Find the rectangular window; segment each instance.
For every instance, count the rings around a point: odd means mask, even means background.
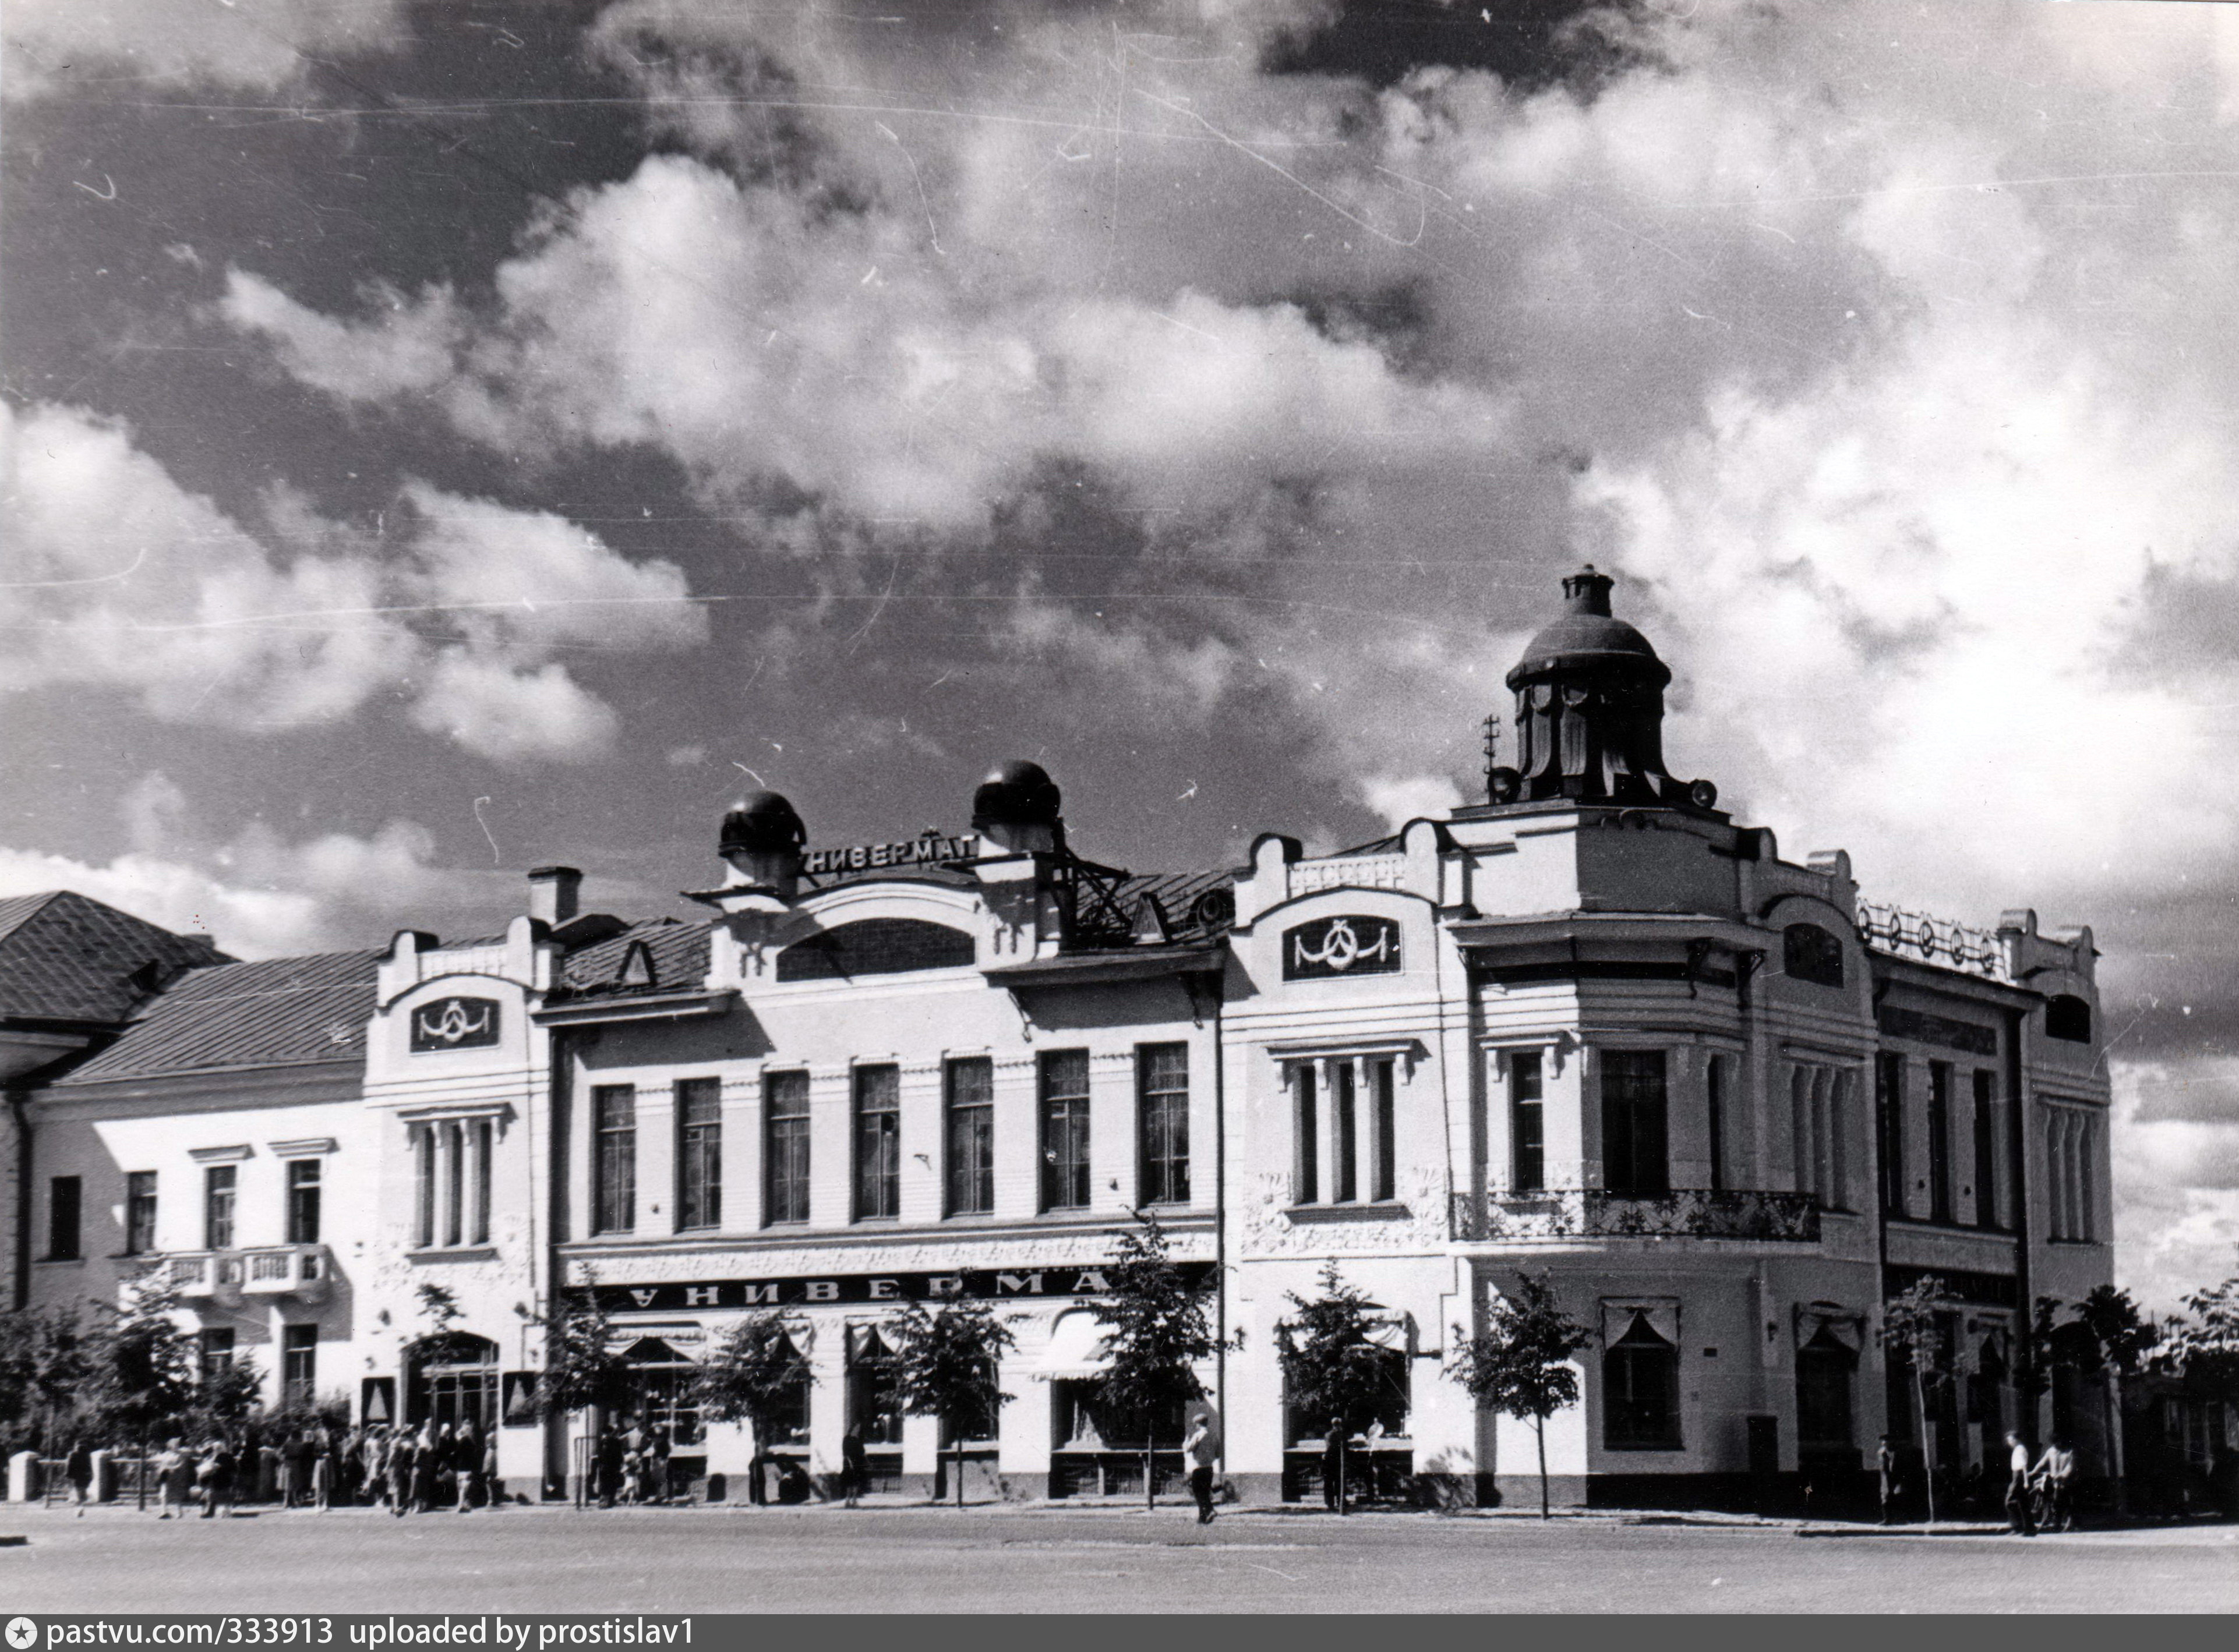
[[[315,1244],[320,1241],[322,1164],[318,1158],[288,1161],[287,1165],[287,1237],[289,1244]]]
[[[235,1235],[235,1211],[238,1166],[229,1164],[206,1166],[205,1174],[204,1248],[214,1251],[233,1248]]]
[[[202,1329],[196,1339],[196,1362],[200,1381],[205,1388],[214,1383],[233,1363],[236,1343],[236,1332],[230,1326]]]
[[[1352,1202],[1358,1198],[1358,1098],[1355,1071],[1352,1061],[1332,1062],[1329,1070],[1332,1082],[1331,1104],[1335,1131],[1333,1199],[1339,1202]]]
[[[440,1126],[444,1177],[444,1244],[448,1247],[456,1248],[464,1243],[464,1215],[465,1170],[464,1132],[459,1122],[448,1122]]]
[[[1513,1163],[1512,1191],[1522,1192],[1541,1191],[1545,1186],[1543,1055],[1540,1052],[1514,1052],[1509,1056],[1511,1130]]]
[[[476,1244],[488,1244],[490,1234],[490,1221],[494,1130],[492,1120],[486,1118],[469,1121],[468,1129],[473,1154],[473,1182],[474,1201],[468,1242]]]
[[[125,1218],[125,1254],[144,1254],[156,1250],[157,1201],[157,1172],[151,1171],[128,1172]]]
[[[635,1129],[634,1086],[624,1085],[595,1086],[592,1092],[594,1149],[593,1178],[593,1231],[600,1233],[629,1232],[634,1227]]]
[[[1045,1210],[1086,1209],[1090,1204],[1090,1146],[1091,1143],[1089,1058],[1086,1050],[1049,1052],[1040,1057],[1039,1071],[1042,1160],[1042,1204]]]
[[[1187,1045],[1180,1044],[1139,1045],[1137,1055],[1141,1198],[1146,1204],[1186,1204],[1190,1198]]]
[[[284,1326],[282,1354],[282,1397],[284,1405],[309,1407],[316,1397],[317,1326],[314,1324],[292,1324]]]
[[[1706,1065],[1706,1148],[1711,1190],[1720,1192],[1728,1187],[1725,1146],[1728,1071],[1727,1057],[1712,1055]]]
[[[1396,1144],[1394,1132],[1396,1111],[1396,1072],[1394,1061],[1387,1058],[1371,1062],[1368,1071],[1372,1088],[1373,1151],[1371,1196],[1374,1201],[1392,1201],[1396,1193]]]
[[[423,1125],[414,1131],[412,1141],[415,1177],[415,1231],[414,1244],[419,1247],[430,1247],[435,1243],[436,1175],[436,1152],[435,1127]]]
[[[1670,1192],[1665,1052],[1616,1050],[1601,1052],[1604,1179],[1606,1191],[1624,1197],[1656,1197]]]
[[[721,1156],[721,1080],[713,1077],[679,1080],[674,1088],[678,1134],[676,1211],[679,1231],[721,1226],[722,1180]]]
[[[805,1071],[771,1073],[765,1078],[765,1224],[805,1223],[809,1219],[810,1191],[809,1077]]]
[[[1319,1109],[1318,1105],[1317,1069],[1310,1063],[1301,1063],[1292,1068],[1295,1134],[1293,1202],[1301,1204],[1313,1204],[1319,1199]]]
[[[1903,1125],[1905,1058],[1900,1052],[1886,1052],[1876,1055],[1876,1109],[1877,1158],[1880,1174],[1880,1195],[1884,1215],[1902,1217],[1907,1214],[1905,1158]]]
[[[993,1210],[993,1105],[992,1061],[985,1057],[948,1061],[945,1071],[945,1144],[947,1174],[947,1215],[987,1214]]]
[[[1974,1171],[1977,1226],[1994,1230],[2001,1225],[1999,1190],[2003,1180],[1998,1164],[1996,1078],[1990,1071],[1978,1069],[1972,1073]]]
[[[49,1241],[46,1257],[50,1260],[70,1260],[81,1257],[82,1186],[81,1178],[70,1176],[50,1178],[49,1204]]]
[[[857,1067],[854,1074],[854,1158],[855,1179],[854,1213],[858,1220],[894,1218],[899,1216],[900,1127],[899,1069],[892,1065]]]
[[[1952,1216],[1952,1185],[1950,1131],[1952,1068],[1948,1062],[1930,1062],[1926,1122],[1929,1151],[1930,1220],[1949,1224]]]

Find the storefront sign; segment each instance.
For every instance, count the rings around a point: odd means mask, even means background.
[[[1399,926],[1394,919],[1365,915],[1331,917],[1286,931],[1283,939],[1284,979],[1293,980],[1397,972],[1401,966]]]
[[[451,997],[419,1006],[412,1014],[410,1049],[415,1052],[490,1046],[499,1043],[500,1005],[488,998]]]
[[[877,1304],[942,1300],[1020,1301],[1093,1295],[1110,1290],[1107,1271],[1101,1267],[1033,1268],[702,1281],[630,1285],[601,1284],[568,1287],[568,1294],[578,1302],[593,1299],[607,1313],[674,1312],[772,1306]],[[1185,1262],[1177,1265],[1185,1281],[1203,1289],[1211,1286],[1213,1264]]]
[[[969,862],[977,858],[979,839],[973,835],[946,836],[930,831],[914,840],[877,845],[860,845],[805,852],[801,861],[806,873],[829,873],[929,865],[949,865]]]

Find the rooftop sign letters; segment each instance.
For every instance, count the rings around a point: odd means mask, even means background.
[[[772,1306],[880,1304],[949,1299],[1002,1301],[1098,1295],[1111,1289],[1105,1267],[1032,1267],[1015,1270],[981,1270],[662,1283],[630,1285],[600,1284],[571,1287],[568,1293],[579,1302],[592,1300],[607,1313],[674,1312]],[[1184,1262],[1178,1266],[1186,1282],[1201,1289],[1211,1286],[1213,1264]]]
[[[979,839],[973,835],[948,836],[929,830],[916,839],[878,845],[860,845],[805,852],[801,867],[806,873],[833,873],[930,865],[946,866],[972,861],[978,854]]]

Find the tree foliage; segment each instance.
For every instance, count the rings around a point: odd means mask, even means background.
[[[54,1306],[0,1314],[0,1423],[10,1434],[33,1438],[43,1450],[52,1450],[56,1436],[80,1409],[91,1369],[92,1341],[74,1308]]]
[[[1942,1391],[1956,1379],[1950,1324],[1961,1304],[1937,1276],[1928,1276],[1884,1303],[1880,1336],[1886,1355],[1903,1359],[1910,1372],[1930,1524],[1936,1521],[1936,1465],[1928,1402],[1930,1395]]]
[[[1137,1419],[1143,1430],[1146,1505],[1155,1498],[1154,1453],[1160,1427],[1206,1392],[1195,1368],[1223,1348],[1209,1314],[1210,1286],[1192,1284],[1171,1256],[1169,1237],[1154,1213],[1138,1210],[1133,1230],[1120,1233],[1104,1272],[1111,1290],[1093,1305],[1099,1322],[1109,1327],[1100,1346],[1108,1363],[1096,1387],[1098,1404],[1107,1417]]]
[[[998,1374],[1000,1357],[1016,1341],[1008,1325],[984,1304],[947,1299],[933,1310],[917,1301],[909,1302],[881,1328],[895,1351],[896,1396],[907,1415],[936,1416],[956,1451],[955,1497],[960,1507],[963,1501],[963,1444],[977,1428],[991,1424],[999,1403],[1013,1397],[1000,1390]]]
[[[1278,1356],[1293,1412],[1306,1422],[1334,1430],[1340,1436],[1339,1512],[1345,1511],[1343,1440],[1371,1425],[1395,1397],[1405,1399],[1404,1389],[1396,1395],[1390,1354],[1372,1339],[1378,1306],[1361,1290],[1345,1283],[1334,1261],[1325,1263],[1320,1276],[1320,1295],[1312,1301],[1290,1292],[1293,1312],[1275,1328]]]
[[[2154,1357],[2156,1367],[2181,1378],[2192,1389],[2226,1405],[2239,1404],[2239,1276],[2184,1298],[2186,1315],[2166,1321]]]
[[[541,1320],[547,1332],[546,1363],[536,1386],[535,1406],[541,1418],[593,1407],[613,1408],[628,1403],[628,1364],[611,1346],[611,1326],[603,1308],[593,1298],[567,1303],[557,1314]]]
[[[777,1423],[798,1408],[810,1374],[794,1339],[794,1324],[781,1310],[771,1309],[747,1316],[732,1326],[702,1364],[694,1388],[694,1399],[707,1416],[722,1422],[748,1421],[758,1446],[767,1447],[775,1436]]]
[[[1551,1514],[1545,1449],[1545,1425],[1549,1416],[1577,1403],[1579,1394],[1578,1373],[1571,1361],[1592,1340],[1590,1329],[1564,1315],[1547,1282],[1519,1273],[1514,1293],[1495,1296],[1488,1306],[1485,1330],[1465,1340],[1461,1327],[1454,1327],[1456,1352],[1448,1370],[1479,1408],[1535,1423],[1544,1519]]]

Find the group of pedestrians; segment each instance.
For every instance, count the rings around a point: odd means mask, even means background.
[[[394,1516],[435,1512],[445,1507],[463,1515],[478,1507],[497,1508],[503,1500],[497,1471],[495,1436],[482,1434],[469,1420],[448,1424],[429,1421],[417,1429],[375,1426],[355,1430],[342,1460],[357,1476],[357,1493],[351,1501],[388,1508]]]
[[[2005,1507],[2010,1529],[2022,1536],[2034,1536],[2040,1530],[2068,1531],[2073,1528],[2072,1484],[2076,1454],[2063,1437],[2055,1435],[2033,1464],[2027,1444],[2016,1431],[2006,1434],[2010,1468]]]
[[[592,1456],[595,1469],[595,1493],[601,1507],[612,1508],[616,1504],[666,1503],[670,1496],[670,1443],[667,1431],[660,1427],[648,1428],[633,1419],[601,1431],[595,1441]]]

